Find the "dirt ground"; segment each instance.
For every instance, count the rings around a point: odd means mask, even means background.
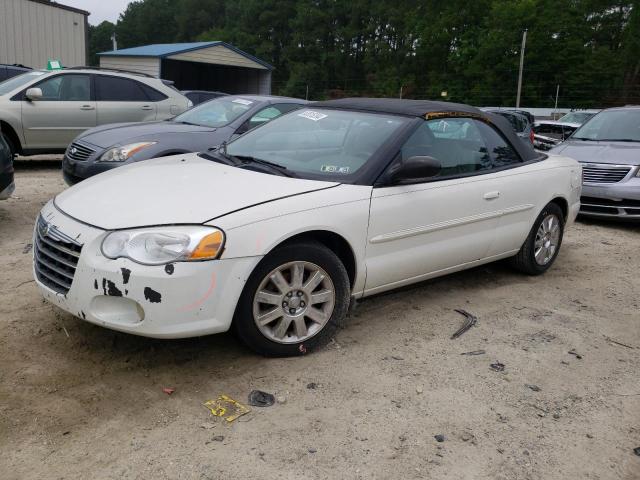
[[[424,283],[363,301],[330,345],[317,353],[293,359],[264,359],[248,352],[229,334],[179,341],[159,341],[117,333],[83,322],[42,301],[32,280],[30,243],[33,223],[42,204],[64,188],[57,162],[18,161],[15,198],[0,203],[0,470],[2,479],[345,479],[640,479],[640,457],[632,452],[640,443],[640,227],[581,221],[567,233],[558,261],[546,275],[534,278],[520,275],[499,263]],[[202,403],[224,393],[244,403],[252,388],[274,393],[284,402],[256,409],[230,424],[212,416]],[[479,324],[454,341],[449,337],[463,322],[455,307],[477,314]],[[501,373],[489,368],[496,361],[506,365]],[[162,387],[175,387],[175,393],[167,396]],[[461,355],[479,349],[487,352],[479,355]]]

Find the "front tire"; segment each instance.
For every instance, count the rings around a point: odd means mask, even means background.
[[[344,324],[350,301],[350,284],[346,269],[336,254],[324,245],[314,242],[300,242],[282,246],[267,255],[258,265],[249,278],[239,300],[233,320],[233,329],[241,341],[252,350],[262,355],[278,357],[302,355],[326,344],[338,328]]]
[[[510,260],[513,267],[522,272],[531,275],[539,275],[547,271],[555,261],[559,252],[563,237],[565,220],[561,209],[556,203],[549,203],[544,208],[537,218],[528,236],[517,255]]]

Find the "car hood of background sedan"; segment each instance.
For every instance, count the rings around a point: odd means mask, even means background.
[[[569,139],[560,145],[551,150],[550,153],[559,154],[573,158],[580,162],[611,164],[634,165],[640,164],[640,143],[622,142],[605,142],[573,140]]]
[[[99,147],[105,148],[117,145],[123,145],[141,140],[153,140],[157,138],[163,139],[167,134],[204,133],[215,132],[215,128],[189,124],[185,124],[172,121],[161,121],[157,122],[133,123],[115,124],[107,125],[90,129],[85,134],[77,139]]]
[[[170,224],[200,224],[228,213],[281,198],[332,187],[339,183],[289,178],[225,165],[201,158],[194,154],[185,154],[139,162],[109,171],[86,180],[68,189],[57,196],[54,201],[57,208],[71,217],[93,226],[108,230]]]

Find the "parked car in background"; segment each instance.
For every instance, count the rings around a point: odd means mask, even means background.
[[[533,127],[534,133],[534,146],[541,150],[548,150],[563,142],[568,138],[584,123],[594,116],[598,111],[590,110],[573,111],[563,116],[557,120],[548,120],[536,121]]]
[[[80,67],[53,71],[33,70],[0,83],[0,129],[12,152],[27,155],[41,153],[61,153],[77,135],[87,129],[100,125],[118,122],[134,122],[162,120],[181,113],[191,106],[190,101],[170,85],[159,79],[139,74]]]
[[[227,93],[214,91],[192,90],[185,90],[180,92],[185,96],[195,105],[223,96],[228,95]]]
[[[231,95],[221,97],[199,105],[170,120],[158,122],[144,123],[113,124],[88,130],[73,141],[65,153],[62,167],[64,179],[69,185],[94,175],[126,164],[158,157],[190,152],[206,151],[234,138],[285,113],[298,108],[308,102],[299,99],[283,97],[248,95]]]
[[[517,113],[526,117],[529,122],[532,126],[535,122],[535,116],[531,113],[525,110],[515,109],[508,109],[505,111],[513,112]]]
[[[8,145],[2,136],[0,136],[0,201],[9,198],[15,189],[14,182],[13,153],[10,150]]]
[[[12,77],[23,74],[23,73],[31,71],[32,69],[23,65],[17,64],[0,64],[0,82]]]
[[[640,107],[623,107],[603,110],[582,126],[565,142],[549,152],[575,158],[583,165],[583,184],[580,213],[585,216],[614,219],[640,221]]]
[[[507,119],[518,136],[526,142],[532,145],[534,140],[533,126],[530,122],[527,116],[512,110],[500,110],[488,109],[483,111],[485,111],[499,115]]]
[[[101,326],[139,335],[164,338],[200,336],[234,329],[240,339],[253,350],[269,356],[302,355],[328,342],[344,321],[352,300],[508,257],[517,269],[532,275],[545,273],[557,258],[565,228],[572,223],[579,208],[581,168],[573,158],[540,154],[519,139],[505,118],[455,103],[408,100],[359,98],[316,103],[276,119],[211,152],[194,153],[135,163],[97,176],[64,191],[43,207],[34,230],[34,278],[45,299],[78,317]]]

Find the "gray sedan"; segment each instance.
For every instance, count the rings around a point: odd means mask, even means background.
[[[578,129],[567,141],[551,150],[550,152],[572,157],[583,164],[583,185],[580,214],[593,217],[640,221],[640,107],[629,107],[607,109],[597,114]]]
[[[72,184],[107,170],[130,163],[153,158],[189,152],[206,151],[232,139],[291,110],[297,109],[308,102],[299,99],[271,96],[231,95],[218,98],[199,105],[170,120],[158,122],[115,124],[107,125],[88,130],[74,140],[66,150],[63,162],[63,175],[66,182]]]

